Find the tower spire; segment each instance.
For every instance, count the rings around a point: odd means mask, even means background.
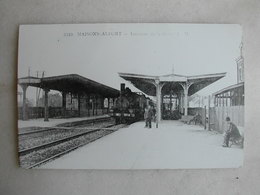
[[[243,52],[242,54],[243,50],[243,42],[241,42],[239,47],[240,49],[240,57],[243,57]]]
[[[242,40],[239,46],[240,50],[240,56],[236,59],[237,67],[237,83],[244,82],[244,60],[242,50],[243,44]]]

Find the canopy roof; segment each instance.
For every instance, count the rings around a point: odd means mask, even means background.
[[[227,92],[232,90],[240,88],[244,88],[244,82],[243,82],[229,86],[214,93],[213,92],[213,96],[216,96]]]
[[[162,89],[162,93],[167,93],[171,91],[171,90],[177,93],[183,90],[181,84],[189,83],[192,84],[189,89],[189,91],[188,95],[192,95],[211,84],[222,78],[227,74],[225,73],[208,74],[192,76],[188,76],[173,74],[166,75],[160,76],[153,76],[137,74],[125,73],[119,73],[119,76],[126,80],[131,82],[134,86],[148,95],[155,96],[156,94],[156,88],[154,84],[156,80],[165,85]]]
[[[68,74],[70,75],[66,75],[47,77],[43,78],[31,77],[27,77],[19,78],[18,80],[18,84],[22,85],[35,86],[33,87],[46,88],[52,90],[57,90],[63,92],[81,93],[90,94],[99,94],[108,97],[117,97],[119,94],[119,90],[112,88],[92,80],[86,78],[76,74]]]

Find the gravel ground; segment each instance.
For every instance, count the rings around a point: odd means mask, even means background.
[[[95,140],[113,132],[114,131],[100,130],[99,131],[93,132],[74,139],[72,140],[67,141],[54,146],[39,150],[38,150],[22,156],[20,156],[20,166],[25,168],[30,166],[43,160],[51,157],[57,154],[65,151],[71,148],[79,146],[83,144],[87,144]]]

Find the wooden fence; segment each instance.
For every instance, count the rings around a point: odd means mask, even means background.
[[[227,107],[216,107],[210,108],[209,112],[210,120],[209,118],[210,124],[210,128],[214,130],[218,131],[222,133],[227,128],[225,120],[227,116],[229,116],[231,120],[235,125],[244,127],[244,106],[229,106]]]

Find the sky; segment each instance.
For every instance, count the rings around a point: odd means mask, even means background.
[[[114,88],[119,89],[122,82],[126,83],[126,86],[135,91],[139,91],[132,84],[124,80],[118,76],[118,72],[143,74],[150,75],[164,75],[174,73],[188,76],[206,74],[227,72],[226,77],[220,80],[198,92],[199,95],[209,95],[223,88],[236,83],[237,69],[236,60],[240,55],[240,48],[242,36],[242,30],[240,25],[232,24],[73,24],[69,25],[20,25],[19,36],[18,67],[18,78],[28,76],[29,72],[31,76],[36,76],[36,71],[45,71],[45,76],[54,76],[68,74],[77,74],[104,84]],[[27,96],[32,99],[35,95],[35,89],[31,86],[27,91]],[[22,91],[19,86],[17,91]]]

